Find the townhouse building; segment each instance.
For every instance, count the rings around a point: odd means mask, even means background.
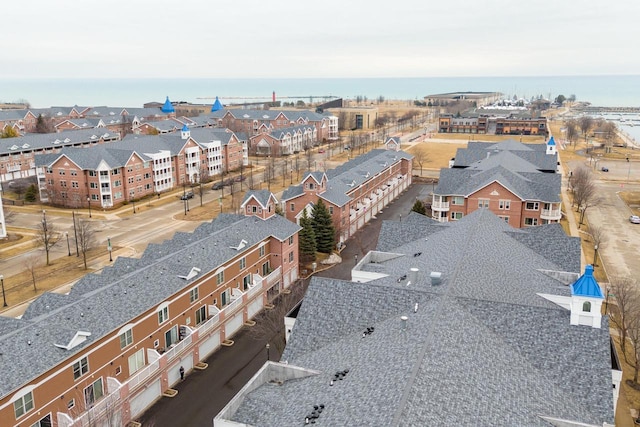
[[[67,131],[63,133],[41,134],[31,133],[20,137],[0,139],[0,182],[7,182],[15,179],[26,178],[37,175],[36,166],[36,159],[38,155],[59,153],[61,149],[68,147],[91,147],[117,141],[121,138],[118,133],[113,133],[106,129],[96,128],[98,129],[86,129]]]
[[[221,215],[212,222],[203,224],[192,233],[179,233],[161,244],[150,244],[139,259],[119,257],[99,274],[87,275],[75,284],[68,294],[46,293],[33,301],[20,319],[0,316],[0,425],[5,426],[47,426],[66,427],[92,425],[127,425],[179,381],[181,367],[186,372],[207,367],[206,358],[220,347],[233,345],[232,336],[282,292],[294,285],[298,277],[298,226],[275,213],[276,200],[271,194],[247,193],[243,205],[244,215]]]
[[[251,155],[262,156],[279,156],[290,155],[302,151],[307,147],[312,147],[318,143],[317,132],[316,126],[308,125],[303,125],[271,130],[265,129],[265,131],[257,135],[251,136],[248,144]]]
[[[225,130],[210,128],[199,128],[192,131],[184,124],[180,133],[150,136],[129,135],[124,140],[107,145],[100,145],[86,149],[65,148],[59,153],[38,156],[35,160],[41,201],[69,207],[90,207],[93,202],[95,207],[107,208],[200,181],[247,164],[248,160],[246,149],[234,134]]]
[[[515,111],[507,112],[500,110],[493,112],[489,110],[479,110],[483,112],[468,112],[461,115],[447,114],[441,114],[438,119],[439,123],[438,132],[443,133],[489,134],[502,135],[548,135],[547,121],[545,117],[539,117],[533,116],[531,112],[525,111]]]
[[[559,222],[561,218],[561,175],[557,173],[558,163],[555,141],[552,136],[546,144],[523,144],[514,140],[499,143],[469,142],[467,149],[459,149],[449,169],[441,169],[438,186],[434,190],[431,207],[433,219],[442,222],[458,220],[478,209],[489,209],[506,222],[513,227],[519,228]]]
[[[229,129],[234,132],[243,133],[256,145],[249,148],[252,153],[258,152],[257,144],[266,139],[253,137],[263,134],[270,134],[276,130],[281,130],[298,126],[311,126],[315,127],[315,132],[304,132],[307,138],[311,138],[313,144],[318,144],[324,141],[330,141],[339,139],[338,128],[338,118],[330,114],[321,114],[306,110],[261,110],[239,109],[217,109],[208,116],[215,122],[217,127]],[[280,149],[276,150],[272,149],[272,155],[279,155],[288,153]],[[286,142],[279,145],[286,146]],[[272,135],[267,138],[276,138]],[[261,151],[265,149],[264,144]]]
[[[291,331],[280,362],[268,361],[213,420],[214,427],[323,425],[328,426],[595,426],[612,427],[622,375],[609,330],[608,318],[600,313],[605,299],[590,265],[580,271],[580,238],[567,236],[559,223],[519,230],[506,224],[488,210],[478,210],[454,224],[442,224],[415,212],[400,221],[383,221],[376,249],[366,254],[352,270],[352,281],[313,276],[296,318],[285,321]]]
[[[310,215],[313,206],[320,198],[326,204],[331,215],[336,233],[336,239],[340,244],[344,242],[394,199],[412,183],[412,156],[401,150],[395,140],[391,140],[383,149],[373,150],[325,172],[317,171],[306,173],[300,183],[283,191],[281,208],[287,219],[298,223],[305,209]]]

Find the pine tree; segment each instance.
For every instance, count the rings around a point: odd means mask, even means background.
[[[331,253],[335,246],[335,230],[333,224],[332,218],[326,206],[320,198],[314,206],[312,212],[312,224],[316,237],[316,244],[318,252],[327,253]]]
[[[25,193],[25,201],[30,202],[35,202],[37,199],[37,189],[34,183],[27,188],[27,189]]]
[[[299,233],[299,246],[300,260],[306,262],[315,261],[316,257],[316,238],[312,224],[311,218],[309,218],[305,209],[300,220],[300,225],[302,229]]]
[[[426,209],[424,205],[421,200],[416,200],[412,208],[412,211],[416,212],[423,215],[426,215]]]

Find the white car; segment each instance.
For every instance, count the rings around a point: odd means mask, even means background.
[[[635,215],[631,215],[629,219],[630,222],[634,224],[640,224],[640,216]]]

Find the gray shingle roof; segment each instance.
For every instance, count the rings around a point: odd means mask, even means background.
[[[557,155],[546,154],[546,144],[526,144],[513,140],[508,140],[501,143],[469,141],[467,148],[458,149],[456,153],[454,167],[468,167],[482,163],[488,160],[490,163],[485,169],[496,163],[497,160],[491,157],[498,156],[498,159],[502,159],[502,165],[514,172],[525,172],[533,170],[555,171],[557,167]],[[504,156],[507,152],[511,156]]]
[[[317,422],[323,425],[403,426],[488,425],[549,426],[540,416],[551,416],[596,425],[613,421],[608,324],[605,318],[601,329],[570,325],[569,312],[535,294],[541,292],[568,296],[568,287],[541,273],[537,269],[560,269],[552,255],[563,250],[579,261],[579,247],[557,227],[545,227],[548,235],[535,230],[514,230],[487,210],[479,210],[459,221],[437,227],[426,239],[422,236],[393,250],[407,255],[382,263],[391,276],[367,283],[356,283],[324,278],[313,278],[282,358],[291,365],[321,372],[317,375],[286,381],[281,385],[266,383],[247,393],[231,420],[257,426],[300,426],[315,403],[326,405]],[[441,271],[445,279],[440,286],[431,286],[424,277],[411,285],[395,280],[395,275],[411,266],[418,266],[422,272]],[[532,239],[560,235],[546,246],[522,243],[515,235],[526,234]],[[329,385],[335,371],[350,370],[344,379]],[[380,240],[388,239],[397,229],[383,226]],[[429,228],[428,222],[413,217],[413,221]],[[374,326],[374,333],[363,335],[365,329]],[[400,316],[408,317],[404,328]]]
[[[4,397],[24,384],[55,366],[102,337],[126,324],[135,317],[160,303],[198,278],[186,281],[177,275],[185,275],[194,267],[201,268],[203,274],[216,268],[237,255],[237,251],[229,246],[237,246],[241,239],[247,241],[247,249],[271,235],[283,241],[299,230],[298,226],[278,215],[265,220],[257,218],[222,214],[213,222],[201,224],[193,233],[179,233],[176,238],[156,245],[149,245],[140,259],[127,258],[104,269],[102,274],[90,275],[81,280],[69,295],[45,294],[34,301],[25,313],[24,319],[0,322],[0,352],[2,356],[0,367],[0,396]],[[54,344],[66,344],[71,336],[78,331],[86,331],[91,333],[86,342],[69,351],[55,347]]]
[[[251,197],[254,197],[263,208],[267,207],[270,198],[273,197],[276,204],[275,196],[268,190],[251,190],[247,191],[241,204],[242,207]]]
[[[44,149],[49,149],[60,148],[66,146],[70,146],[81,143],[98,142],[101,137],[108,139],[118,139],[119,135],[108,130],[109,129],[89,129],[71,130],[58,133],[44,134],[29,133],[21,137],[0,139],[0,154],[13,154],[25,151],[36,151]]]
[[[130,149],[122,149],[118,143],[111,144],[99,145],[89,148],[74,148],[66,147],[61,149],[59,153],[53,155],[49,154],[35,156],[35,160],[36,166],[50,166],[62,156],[66,157],[76,164],[82,170],[96,170],[103,161],[111,168],[124,167],[133,155],[137,154],[144,160],[150,160],[150,158],[143,154]]]

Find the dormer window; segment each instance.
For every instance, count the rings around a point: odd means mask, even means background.
[[[591,312],[591,302],[587,301],[585,301],[582,306],[582,311],[585,312]]]

